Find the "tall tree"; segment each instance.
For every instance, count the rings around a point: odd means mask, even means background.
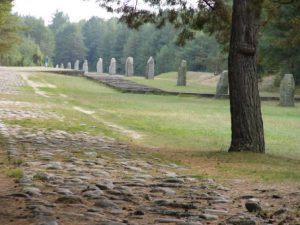
[[[80,30],[77,26],[73,24],[68,24],[70,25],[67,25],[57,33],[56,38],[55,60],[56,65],[57,64],[64,63],[65,65],[69,62],[75,62],[75,60],[84,60],[86,56],[86,49],[84,43],[82,34]]]
[[[117,28],[112,38],[111,49],[110,53],[112,57],[115,57],[118,61],[119,59],[119,63],[117,63],[117,69],[118,73],[123,74],[125,74],[125,69],[124,67],[127,57],[132,56],[130,55],[123,54],[125,44],[127,41],[129,36],[129,32],[127,27],[123,24],[118,23],[117,26]]]
[[[217,31],[218,37],[222,37],[222,33],[226,36],[227,28],[232,20],[229,57],[230,103],[231,112],[232,134],[231,146],[228,151],[246,151],[259,152],[263,153],[265,150],[263,126],[258,88],[258,81],[256,71],[256,57],[258,38],[258,31],[263,0],[233,0],[233,5],[227,4],[227,0],[198,0],[196,5],[186,0],[165,1],[159,0],[151,0],[143,1],[151,8],[157,9],[151,11],[143,9],[138,9],[138,2],[114,0],[98,0],[102,6],[111,11],[122,12],[121,20],[126,22],[129,26],[135,28],[145,23],[150,22],[162,26],[168,21],[172,23],[181,30],[178,36],[178,43],[183,45],[186,40],[193,38],[195,29],[199,30],[204,29],[213,32]],[[232,18],[229,17],[231,11],[229,7],[232,7]]]
[[[291,73],[295,76],[297,84],[300,84],[300,34],[299,30],[300,24],[300,1],[291,1],[290,4],[284,4],[280,5],[268,4],[268,0],[265,5],[266,5],[264,12],[264,17],[268,16],[269,23],[264,27],[263,32],[263,36],[260,45],[260,63],[266,70],[274,73],[275,72],[282,74],[287,73]]]
[[[15,16],[11,14],[12,4],[13,0],[2,0],[0,6],[0,53],[2,54],[7,52],[20,40],[19,36],[19,32],[21,28],[18,22],[18,18]]]
[[[87,49],[87,59],[88,59],[91,70],[94,71],[96,70],[96,65],[99,58],[103,58],[106,63],[109,59],[105,57],[105,53],[111,54],[110,53],[110,46],[106,46],[105,41],[105,36],[107,32],[106,22],[105,21],[101,19],[96,17],[93,17],[84,23],[82,27],[82,31],[84,38],[84,42]],[[108,38],[113,39],[112,35]]]
[[[50,25],[49,24],[49,28],[54,32],[52,33],[57,34],[59,31],[61,29],[70,22],[69,19],[68,15],[67,15],[60,11],[56,11],[53,16],[52,19],[52,21]]]
[[[27,16],[23,18],[24,24],[27,30],[24,32],[25,36],[29,37],[35,41],[35,43],[39,45],[42,52],[47,56],[52,57],[54,53],[55,45],[55,41],[53,33],[49,28],[45,26],[44,22],[42,19],[38,19],[34,17],[28,16]]]
[[[246,151],[264,152],[265,149],[263,123],[262,119],[259,92],[258,93],[257,56],[258,32],[262,7],[262,1],[256,0],[234,0],[233,5],[232,22],[228,68],[229,68],[230,105],[231,113],[232,136],[231,145],[229,151]]]

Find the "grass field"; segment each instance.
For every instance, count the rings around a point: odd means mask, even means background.
[[[37,104],[41,110],[55,112],[61,118],[53,119],[28,119],[20,120],[6,119],[5,123],[16,124],[28,127],[65,130],[69,132],[87,132],[93,135],[103,135],[124,141],[132,145],[134,149],[143,149],[152,153],[156,156],[190,166],[191,170],[200,175],[210,175],[221,179],[245,176],[266,181],[279,182],[285,181],[300,182],[300,150],[299,146],[300,124],[300,109],[299,105],[293,108],[285,108],[279,107],[277,102],[264,102],[262,107],[265,129],[267,151],[266,155],[246,153],[232,154],[227,153],[227,149],[230,143],[230,123],[229,104],[228,100],[221,100],[187,97],[149,95],[123,94],[92,81],[81,78],[50,74],[32,73],[29,79],[36,82],[54,85],[53,87],[40,87],[39,91],[44,91],[49,98],[36,95],[33,89],[27,86],[22,88],[22,95],[14,96],[0,96],[1,99],[8,99],[31,102]],[[143,81],[150,84],[154,81]]]
[[[143,77],[136,77],[138,76],[130,77],[125,78],[142,84],[147,85],[167,91],[170,91],[186,93],[215,93],[216,89],[217,81],[218,83],[219,76],[215,76],[211,73],[201,72],[187,72],[187,86],[181,87],[176,86],[177,82],[177,72],[167,72],[169,73],[164,73],[160,75],[156,76],[154,80],[147,80]],[[260,96],[279,96],[279,88],[274,87],[272,82],[273,77],[267,77],[263,78],[263,82],[260,83]],[[300,97],[300,86],[296,90],[296,95]]]

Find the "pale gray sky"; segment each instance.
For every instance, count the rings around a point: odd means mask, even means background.
[[[13,12],[17,12],[19,14],[24,16],[29,15],[44,19],[45,23],[48,24],[50,23],[52,16],[56,10],[62,11],[69,15],[71,22],[77,22],[82,19],[88,19],[93,16],[96,16],[107,19],[113,16],[113,15],[106,12],[105,9],[100,8],[94,0],[90,0],[86,1],[82,0],[14,0],[14,5]]]

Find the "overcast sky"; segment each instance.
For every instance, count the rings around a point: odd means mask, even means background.
[[[77,22],[83,19],[88,19],[93,16],[97,16],[99,17],[109,19],[113,15],[108,13],[104,9],[100,8],[94,0],[90,0],[86,1],[82,0],[14,0],[14,6],[13,11],[18,13],[20,15],[29,15],[44,19],[45,23],[48,24],[50,23],[52,16],[56,10],[62,11],[69,15],[71,22]]]

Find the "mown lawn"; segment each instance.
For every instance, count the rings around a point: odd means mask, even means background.
[[[183,87],[177,86],[177,72],[171,72],[167,73],[164,73],[158,76],[156,76],[154,80],[148,80],[143,77],[133,76],[135,77],[127,77],[125,78],[136,82],[139,83],[158,88],[166,91],[170,91],[186,93],[215,93],[215,89],[217,80],[218,77],[213,76],[211,73],[207,73],[203,72],[203,73],[188,72],[187,77],[187,86]]]
[[[6,119],[6,123],[15,124],[30,127],[65,130],[69,132],[87,132],[93,135],[103,135],[124,141],[132,145],[134,149],[143,149],[152,153],[157,157],[168,159],[190,166],[191,170],[197,174],[214,176],[220,178],[234,178],[242,176],[252,177],[256,179],[271,181],[283,181],[300,182],[300,149],[299,145],[300,125],[300,109],[299,104],[293,108],[285,108],[279,107],[277,102],[263,102],[262,107],[264,120],[267,151],[266,155],[246,153],[236,154],[227,154],[227,149],[230,143],[230,123],[229,104],[228,100],[220,100],[201,98],[151,95],[123,94],[92,81],[81,78],[50,74],[33,73],[30,80],[47,83],[57,86],[55,88],[43,87],[39,89],[43,91],[51,98],[46,98],[35,94],[32,88],[22,87],[22,95],[14,96],[0,96],[2,98],[14,98],[19,101],[27,101],[39,104],[42,110],[54,112],[62,117],[58,119],[36,119],[16,120]],[[128,135],[121,129],[131,131],[141,135],[141,139]],[[94,113],[89,115],[74,109],[75,106]],[[108,124],[116,125],[123,128],[116,129]]]
[[[148,80],[143,77],[139,76],[127,77],[125,78],[134,81],[138,83],[161,89],[167,91],[179,92],[184,93],[211,93],[215,94],[217,82],[218,82],[219,76],[215,76],[211,73],[203,72],[187,72],[187,86],[183,87],[179,87],[175,84],[177,84],[177,72],[170,72],[157,75],[154,80]],[[263,82],[264,84],[260,89],[260,96],[279,96],[279,88],[274,86],[270,87],[266,87],[266,83],[269,85],[270,76],[269,78],[262,78],[267,80]],[[300,96],[300,87],[296,87],[296,96]]]

